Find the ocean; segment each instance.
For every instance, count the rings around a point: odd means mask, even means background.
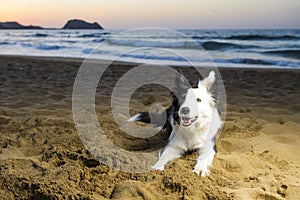
[[[110,60],[117,60],[141,63],[148,63],[168,65],[187,65],[191,63],[199,65],[206,65],[211,62],[218,67],[239,67],[262,68],[300,68],[300,30],[177,30],[173,30],[154,28],[145,28],[126,31],[120,30],[0,30],[0,55],[9,55],[44,56],[84,58],[89,57]]]

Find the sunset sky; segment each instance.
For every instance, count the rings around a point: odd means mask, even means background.
[[[183,29],[192,28],[199,29],[224,28],[300,28],[300,0],[197,0],[151,0],[147,1],[137,0],[1,0],[0,7],[0,21],[17,21],[25,25],[31,24],[38,25],[45,27],[62,27],[68,19],[77,18],[86,20],[92,22],[96,21],[107,29],[125,29],[149,26]]]

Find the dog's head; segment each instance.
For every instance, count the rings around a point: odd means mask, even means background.
[[[191,88],[187,90],[187,93],[184,101],[179,110],[180,124],[184,126],[185,127],[190,127],[197,123],[200,124],[205,125],[211,120],[214,110],[215,103],[212,94],[212,88],[215,81],[215,74],[212,70],[207,77],[199,82],[198,84],[198,88]]]

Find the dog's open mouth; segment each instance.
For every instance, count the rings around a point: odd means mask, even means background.
[[[189,126],[194,122],[197,120],[198,116],[193,117],[191,118],[192,117],[183,116],[179,119],[181,119],[181,124],[184,126]]]

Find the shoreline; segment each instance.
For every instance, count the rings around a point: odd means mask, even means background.
[[[88,56],[84,58],[76,57],[66,57],[50,56],[20,55],[6,55],[0,54],[0,58],[6,58],[4,57],[13,58],[36,59],[50,60],[57,61],[69,61],[80,62],[82,63]],[[245,64],[244,63],[245,67],[238,66],[216,66],[217,69],[247,69],[251,70],[252,69],[257,70],[255,69],[262,70],[270,70],[268,69],[275,70],[300,70],[300,68],[292,67],[286,67],[271,65],[254,65],[250,68],[251,64]],[[117,61],[116,64],[128,66],[135,65],[139,65],[144,63],[122,61]],[[100,61],[98,62],[105,63],[110,63],[115,62],[111,60],[101,59],[95,59],[93,58],[89,60],[91,60]],[[167,65],[173,67],[178,67],[178,68],[182,67],[186,68],[187,67],[193,67],[191,66],[178,65],[174,64],[175,65]],[[154,66],[159,64],[149,64]],[[198,67],[204,67],[202,66],[195,66]],[[232,63],[227,64],[232,65]],[[271,67],[266,67],[266,66],[270,66]],[[243,64],[238,64],[241,65]]]
[[[226,119],[222,132],[217,141],[218,152],[213,162],[209,177],[200,177],[191,172],[195,162],[196,154],[188,155],[166,165],[165,170],[140,173],[123,172],[100,163],[84,146],[76,130],[72,113],[72,94],[74,81],[83,59],[42,57],[0,56],[0,181],[0,196],[10,199],[24,198],[29,199],[61,199],[66,198],[85,199],[130,199],[134,198],[155,199],[176,199],[184,197],[191,199],[261,199],[290,200],[297,199],[300,187],[300,162],[298,154],[300,150],[300,92],[300,71],[296,69],[269,69],[219,68],[225,86],[227,98],[227,108]],[[110,97],[115,85],[123,74],[138,64],[128,63],[114,63],[107,71],[103,80],[99,81],[95,99],[96,106],[95,110],[102,129],[106,132],[108,137],[117,144],[135,150],[150,144],[139,140],[135,140],[123,134],[115,123],[110,111],[111,101]],[[130,114],[142,111],[147,111],[152,104],[157,102],[164,106],[168,105],[170,97],[167,89],[154,86],[144,86],[131,96]],[[196,76],[189,67],[175,67],[183,70],[185,75],[190,78]],[[125,161],[114,158],[119,162]]]

